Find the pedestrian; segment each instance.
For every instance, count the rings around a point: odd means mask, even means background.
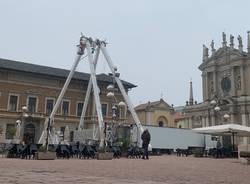
[[[142,147],[144,151],[143,150],[143,155],[142,159],[149,159],[148,154],[148,148],[151,138],[150,134],[148,130],[149,129],[145,129],[142,134],[141,136],[142,142]]]
[[[220,140],[218,138],[216,146],[216,158],[222,157],[222,152],[221,154],[222,149],[221,151],[222,147]]]

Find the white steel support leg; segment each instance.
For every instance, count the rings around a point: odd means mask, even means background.
[[[104,127],[103,116],[101,106],[99,94],[99,90],[98,89],[96,77],[94,64],[93,57],[92,55],[90,46],[88,42],[87,41],[86,46],[89,62],[91,74],[91,80],[93,84],[94,95],[96,108],[97,113],[98,117],[99,128],[100,136],[100,148],[103,148],[104,146]]]
[[[53,119],[56,112],[57,111],[60,104],[65,93],[72,78],[75,72],[76,68],[78,65],[82,55],[78,54],[77,55],[75,59],[75,62],[74,62],[69,74],[65,83],[58,97],[55,105],[54,106],[49,118],[50,118],[51,127],[53,124]],[[45,134],[47,127],[48,120],[45,120],[45,126],[43,131],[39,140],[39,142],[40,144]]]
[[[92,87],[92,82],[91,77],[90,77],[86,93],[85,97],[85,101],[84,102],[82,111],[80,119],[80,122],[78,127],[79,131],[81,128],[81,131],[84,127],[84,117],[86,114],[87,107],[90,96],[91,91]],[[99,57],[100,49],[100,47],[98,46],[95,52],[94,65],[94,69],[96,69],[97,62]]]
[[[115,76],[115,70],[116,72],[115,66],[114,66],[112,61],[106,50],[106,47],[102,45],[104,44],[101,44],[101,50],[108,64],[110,69],[114,76]]]
[[[53,118],[56,112],[57,111],[60,104],[65,93],[72,78],[78,65],[81,58],[81,55],[77,55],[77,56],[73,65],[71,69],[67,79],[58,97],[55,105],[54,106],[52,111],[50,115],[51,120],[53,121]]]
[[[134,107],[128,95],[127,94],[121,81],[118,77],[115,77],[116,83],[117,83],[120,90],[123,96],[125,101],[128,106],[129,110],[130,111],[133,118],[139,130],[140,135],[142,134],[143,130],[144,130],[136,113],[134,109]],[[110,57],[107,52],[105,47],[102,44],[101,46],[101,50],[104,56],[107,61],[110,68],[114,76],[115,76],[115,70],[116,70]],[[138,145],[140,145],[141,140],[139,135],[138,141]]]
[[[130,111],[133,118],[138,128],[139,132],[139,136],[137,142],[139,147],[141,142],[140,135],[141,137],[141,135],[144,130],[136,113],[134,109],[134,107],[128,95],[127,94],[121,81],[118,77],[115,77],[116,83],[117,83],[120,90],[123,96],[125,101],[128,106],[129,111]]]

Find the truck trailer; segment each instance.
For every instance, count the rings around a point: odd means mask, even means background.
[[[175,128],[163,127],[150,126],[146,125],[148,126],[143,126],[144,129],[148,129],[148,130],[151,135],[151,143],[150,141],[151,148],[153,152],[165,153],[169,153],[178,149],[186,149],[199,148],[203,148],[207,149],[216,147],[216,142],[210,135],[206,135],[200,134],[195,132],[190,129]],[[137,132],[136,128],[135,126],[132,130],[132,142],[136,142],[140,138],[138,133]]]

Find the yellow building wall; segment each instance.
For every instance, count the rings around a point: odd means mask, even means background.
[[[145,111],[140,111],[136,112],[138,117],[140,121],[143,125],[146,125],[146,115]]]
[[[151,112],[151,115],[152,123],[154,123],[153,125],[157,126],[159,125],[157,120],[159,120],[157,119],[161,117],[161,116],[166,118],[167,120],[167,125],[163,125],[169,127],[175,127],[174,124],[174,120],[173,116],[170,112],[161,110],[156,110],[153,112]]]
[[[171,127],[176,127],[175,123],[174,122],[174,115],[167,111],[161,110],[156,110],[154,111],[148,112],[150,113],[150,117],[151,121],[148,123],[153,126],[159,126],[159,122],[157,121],[160,117],[164,117],[167,121],[167,126],[165,123],[164,126]],[[136,111],[138,117],[142,125],[146,125],[146,111],[142,110],[140,111]],[[133,119],[131,115],[130,114],[129,119],[130,123],[134,122],[133,121]]]

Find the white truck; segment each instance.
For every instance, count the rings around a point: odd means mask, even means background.
[[[171,128],[165,127],[147,126],[143,126],[144,129],[148,129],[151,135],[151,149],[153,149],[153,151],[162,152],[168,152],[172,150],[180,149],[197,148],[203,148],[205,147],[207,149],[216,147],[216,141],[213,141],[211,136],[209,135],[205,135],[196,133],[190,129]],[[134,142],[139,139],[138,134],[135,127],[133,130],[132,139],[131,141]]]

